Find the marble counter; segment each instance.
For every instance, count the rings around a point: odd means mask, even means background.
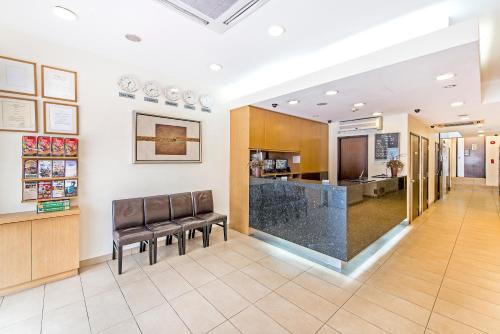
[[[250,178],[250,227],[263,232],[343,261],[348,261],[368,246],[406,218],[406,176],[396,178],[376,179],[372,182],[337,185],[325,185],[318,181],[291,180],[287,181],[270,179]]]

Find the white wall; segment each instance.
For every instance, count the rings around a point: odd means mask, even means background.
[[[499,163],[500,141],[500,137],[492,136],[487,136],[485,142],[485,152],[486,157],[485,161],[486,165],[485,167],[486,175],[486,186],[499,186]],[[490,161],[493,159],[493,163]],[[494,142],[494,144],[491,143]]]
[[[42,64],[71,69],[78,72],[78,89],[80,113],[80,175],[78,203],[81,209],[81,260],[111,253],[111,201],[115,199],[207,189],[213,189],[216,211],[228,213],[229,145],[229,112],[226,106],[216,106],[211,114],[195,111],[190,111],[142,102],[142,94],[138,94],[135,101],[118,97],[117,80],[122,74],[134,74],[143,80],[156,80],[164,85],[178,84],[181,88],[210,93],[208,87],[198,87],[196,82],[184,82],[168,76],[168,67],[176,64],[167,64],[156,72],[148,73],[134,67],[77,50],[63,47],[2,30],[0,34],[0,55],[8,56],[38,62],[38,73]],[[140,110],[202,121],[203,164],[172,164],[132,165],[132,110]],[[21,204],[21,133],[0,132],[0,213],[34,210],[35,204]],[[39,120],[43,112],[39,103]],[[135,44],[130,47],[141,47]],[[43,127],[40,122],[39,131]]]

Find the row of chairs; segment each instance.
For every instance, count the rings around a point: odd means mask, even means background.
[[[227,241],[227,216],[213,212],[213,198],[211,190],[181,193],[169,195],[163,195],[140,198],[113,200],[112,205],[113,235],[113,261],[118,256],[118,274],[122,273],[123,246],[139,242],[142,253],[148,244],[150,265],[157,262],[157,256],[158,238],[166,237],[166,245],[171,244],[174,236],[178,239],[178,249],[179,255],[184,255],[186,251],[186,231],[191,239],[196,230],[202,232],[203,240],[203,247],[209,246],[209,239],[211,228],[213,224],[223,227],[225,241]]]

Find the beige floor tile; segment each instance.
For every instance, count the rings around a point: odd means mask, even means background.
[[[478,298],[500,306],[500,293],[495,292],[478,286],[466,283],[448,278],[445,278],[443,282],[443,286],[450,289],[460,292],[464,294]]]
[[[134,315],[142,313],[156,306],[163,304],[165,300],[161,293],[160,293],[156,287],[148,278],[144,280],[138,281],[128,284],[122,288],[122,292],[129,307]]]
[[[103,263],[98,265],[84,268],[80,274],[83,290],[85,298],[88,298],[98,294],[118,288],[117,283],[107,263]]]
[[[149,265],[149,256],[147,252],[142,252],[144,253],[138,253],[133,255],[134,258],[136,262],[140,265],[142,269],[146,274],[150,275],[171,269],[173,268],[167,263],[166,259],[158,258],[157,262],[153,265]]]
[[[156,286],[167,300],[171,300],[194,289],[177,271],[172,269],[151,275],[151,279]]]
[[[169,257],[164,260],[165,262],[166,260],[168,264],[175,268],[183,265],[195,262],[194,259],[189,256],[185,255],[181,256],[175,255],[176,256]]]
[[[104,331],[99,333],[100,334],[141,334],[141,332],[135,320],[136,319],[129,319],[110,328]]]
[[[337,311],[339,307],[323,298],[315,294],[293,282],[289,282],[275,290],[278,294],[299,307],[303,310],[319,319],[320,321],[325,322]]]
[[[68,333],[77,334],[91,334],[85,303],[82,300],[73,304],[68,305],[46,312],[44,310],[42,325],[42,334],[48,333],[53,334],[64,334]]]
[[[293,333],[316,333],[322,325],[322,322],[315,318],[284,298],[275,293],[272,293],[257,302],[255,305],[264,312],[289,331]]]
[[[279,259],[272,256],[267,257],[262,259],[258,261],[259,264],[289,279],[292,279],[296,277],[304,271],[298,267],[297,267]]]
[[[230,249],[226,249],[216,253],[214,254],[226,262],[230,265],[238,269],[240,269],[247,266],[252,263],[252,261],[240,254]]]
[[[331,302],[338,306],[342,306],[352,295],[352,293],[344,290],[336,286],[306,272],[304,272],[292,281],[293,282],[314,293]]]
[[[203,267],[217,277],[221,277],[227,274],[237,270],[236,268],[230,265],[218,257],[210,253],[206,256],[201,257],[203,258],[198,258],[196,261]]]
[[[0,328],[0,333],[5,334],[40,334],[41,330],[42,314],[17,322],[6,327]]]
[[[48,284],[45,286],[44,303],[44,310],[48,311],[84,300],[82,285],[79,276],[75,276],[70,278]]]
[[[141,314],[136,317],[137,322],[141,330],[142,334],[190,334],[190,332],[183,322],[169,304],[165,303]]]
[[[288,279],[268,269],[257,263],[254,263],[240,270],[254,279],[265,286],[272,290],[276,289],[280,286],[286,283]]]
[[[233,289],[249,301],[253,303],[265,296],[272,291],[252,278],[243,273],[239,271],[237,271],[221,277],[222,281]]]
[[[347,291],[353,292],[358,289],[361,285],[361,283],[354,279],[348,277],[342,274],[324,267],[318,266],[320,265],[316,265],[307,271],[311,274],[321,279],[337,286]]]
[[[283,334],[290,333],[282,327],[270,317],[260,310],[254,306],[250,306],[250,307],[239,313],[235,316],[230,319],[231,323],[243,334],[260,334],[264,333],[269,334]]]
[[[228,321],[227,321],[222,324],[218,326],[209,332],[209,334],[240,334],[241,332]]]
[[[210,303],[216,307],[218,311],[222,313],[227,319],[233,316],[249,306],[251,304],[239,294],[230,287],[219,280],[209,283],[197,289]]]
[[[44,287],[42,286],[7,296],[3,300],[0,310],[0,328],[6,327],[13,324],[42,314]]]
[[[233,242],[234,243],[230,244],[230,248],[236,252],[237,252],[253,261],[257,261],[268,256],[268,254],[262,251],[258,250],[243,243]]]
[[[192,291],[175,299],[170,302],[171,305],[179,316],[188,327],[192,333],[205,333],[215,328],[226,320],[205,298],[196,291]]]
[[[319,334],[339,334],[341,333],[333,329],[327,325],[325,325],[316,333]]]
[[[115,278],[119,285],[123,286],[127,284],[146,279],[147,277],[146,273],[142,269],[140,265],[136,262],[134,256],[125,256],[123,259],[123,263],[122,274],[118,275],[118,260],[111,260],[107,262]]]
[[[382,334],[387,332],[378,327],[347,311],[341,309],[334,314],[334,316],[328,321],[327,325],[343,334]]]
[[[118,288],[92,297],[87,299],[86,300],[87,310],[92,332],[95,333],[102,331],[128,319],[132,317],[130,310],[126,303],[120,290]]]
[[[444,334],[474,334],[485,333],[473,328],[454,320],[436,313],[432,313],[427,327],[437,333]]]
[[[192,286],[196,288],[216,279],[216,277],[197,263],[198,262],[192,262],[187,264],[176,267],[175,270],[182,275],[183,278]]]
[[[500,320],[500,305],[494,304],[472,296],[467,295],[445,287],[442,287],[439,294],[439,298],[447,301],[461,306],[477,312]]]

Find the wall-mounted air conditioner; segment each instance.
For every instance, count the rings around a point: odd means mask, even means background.
[[[358,119],[342,121],[339,122],[339,127],[338,129],[339,133],[342,132],[364,131],[369,130],[383,130],[383,120],[381,116],[377,116],[379,117],[374,117]]]

